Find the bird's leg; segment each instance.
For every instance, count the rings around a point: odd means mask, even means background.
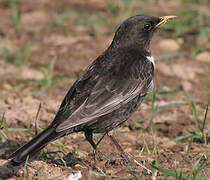
[[[97,143],[96,146],[97,147],[103,139],[107,133],[104,133]]]
[[[111,140],[114,144],[119,152],[120,152],[122,157],[124,158],[126,162],[129,162],[130,161],[129,158],[125,152],[122,147],[119,143],[117,139],[111,134],[113,133],[108,133],[108,137],[109,136]]]
[[[85,136],[87,141],[90,143],[93,148],[93,152],[94,158],[94,160],[97,154],[98,154],[100,160],[103,160],[104,159],[102,154],[98,149],[97,151],[97,147],[102,140],[106,134],[105,134],[101,137],[97,143],[96,145],[95,142],[93,140],[93,136],[92,132],[85,132]]]

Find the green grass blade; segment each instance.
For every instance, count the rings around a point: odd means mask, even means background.
[[[38,133],[38,126],[39,128],[38,123],[38,119],[39,113],[41,109],[41,102],[40,102],[37,113],[36,112],[35,123],[35,135],[39,134]]]
[[[194,136],[193,134],[186,134],[188,135],[180,136],[179,136],[174,139],[176,142],[184,140]]]
[[[14,27],[17,33],[20,33],[22,29],[21,20],[21,7],[20,9],[21,4],[21,0],[10,0],[11,16]]]
[[[196,127],[195,132],[198,136],[199,134],[200,136],[201,132],[199,124],[197,112],[196,105],[195,101],[192,101],[191,104],[192,111],[194,119],[195,125],[195,129]]]
[[[152,135],[154,135],[154,126],[153,119],[155,115],[156,115],[158,111],[156,107],[155,108],[156,94],[156,90],[154,90],[152,98],[152,111],[150,119],[149,128],[149,133]]]
[[[167,176],[170,176],[178,178],[180,180],[188,180],[186,179],[191,180],[191,179],[196,180],[207,180],[204,176],[194,175],[196,176],[190,177],[190,175],[185,174],[185,173],[173,171],[174,170],[170,170],[155,166],[156,165],[152,165],[153,168],[158,170],[160,172]]]
[[[210,96],[208,99],[208,103],[207,104],[205,113],[202,127],[202,134],[204,138],[204,130],[205,126],[208,113],[208,110],[210,102]]]

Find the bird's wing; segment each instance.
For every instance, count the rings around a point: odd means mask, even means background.
[[[134,79],[136,78],[130,79],[111,79],[104,81],[103,77],[98,79],[91,92],[81,105],[65,120],[57,126],[56,131],[59,132],[69,129],[94,120],[102,116],[112,112],[117,109],[122,105],[127,103],[137,96],[140,95],[145,96],[153,84],[153,73],[143,72],[138,76],[142,78]]]

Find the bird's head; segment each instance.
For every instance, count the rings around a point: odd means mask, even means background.
[[[172,16],[156,17],[144,15],[136,15],[125,20],[116,31],[114,39],[113,38],[112,46],[132,48],[137,48],[142,51],[149,52],[149,50],[150,42],[152,38],[155,31],[163,24],[175,18],[176,18],[176,16]]]

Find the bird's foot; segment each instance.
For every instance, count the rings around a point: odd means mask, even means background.
[[[121,155],[121,156],[126,163],[129,163],[130,162],[130,158],[128,156],[124,151]]]
[[[120,156],[114,156],[110,157],[108,160],[107,158],[106,165],[106,166],[109,165],[114,165],[116,162],[116,160],[120,160],[124,159]]]
[[[120,156],[112,156],[111,158],[107,159],[105,166],[106,164],[106,166],[118,164],[118,163],[122,164],[126,164],[130,162],[130,160],[127,156],[126,154],[126,157],[123,157],[122,155]]]
[[[94,157],[95,161],[96,159],[100,161],[102,161],[106,159],[102,153],[98,150],[94,150]]]
[[[106,160],[106,159],[102,153],[98,150],[93,150],[93,153],[89,155],[93,156],[95,161],[97,160],[101,161]]]

